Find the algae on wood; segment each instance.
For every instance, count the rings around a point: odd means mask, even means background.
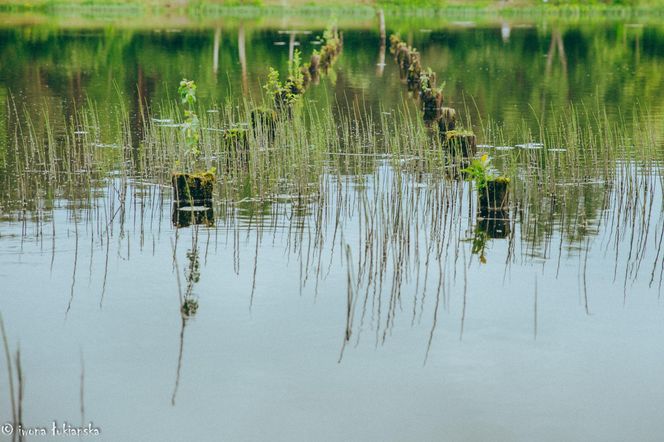
[[[486,187],[479,192],[479,200],[480,210],[493,212],[498,211],[503,211],[507,209],[509,204],[509,187],[510,179],[502,176],[489,179],[486,183]]]
[[[477,142],[475,134],[471,131],[455,130],[445,132],[443,141],[443,145],[454,155],[460,156],[464,158],[471,158],[476,154],[477,148]]]
[[[197,174],[191,173],[174,173],[172,176],[172,183],[175,201],[186,204],[200,204],[212,200],[215,177],[214,173],[210,172],[206,172]]]

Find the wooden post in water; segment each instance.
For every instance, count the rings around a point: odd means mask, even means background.
[[[445,132],[443,139],[443,145],[454,155],[466,158],[470,158],[476,155],[477,147],[477,143],[476,136],[471,131],[455,130]]]
[[[209,172],[199,173],[200,174],[184,173],[174,173],[172,176],[172,184],[174,195],[174,200],[182,204],[199,205],[212,200],[215,176],[213,173]]]
[[[510,179],[502,176],[488,180],[484,189],[479,192],[479,203],[480,209],[483,213],[504,211],[508,209],[509,201],[509,194],[508,190]]]
[[[449,131],[455,130],[456,126],[456,110],[452,108],[443,107],[441,110],[441,114],[438,120],[439,133],[443,136]]]

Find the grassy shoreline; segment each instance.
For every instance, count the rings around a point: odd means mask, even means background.
[[[664,14],[664,2],[655,1],[635,2],[626,4],[556,1],[552,0],[545,3],[538,0],[487,1],[478,0],[464,1],[413,0],[404,2],[394,0],[372,1],[359,3],[346,0],[336,1],[326,0],[314,3],[303,0],[286,1],[272,0],[227,1],[201,0],[197,1],[177,0],[155,0],[144,2],[133,0],[37,0],[33,1],[15,0],[0,0],[0,12],[9,13],[36,13],[59,16],[68,16],[80,14],[111,15],[204,15],[227,16],[348,14],[355,16],[372,16],[381,8],[387,16],[407,15],[412,16],[424,16],[451,15],[456,16],[479,15],[494,15],[510,17],[527,16],[598,16],[619,17],[642,16],[650,14]]]

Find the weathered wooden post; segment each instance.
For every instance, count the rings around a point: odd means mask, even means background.
[[[186,227],[192,224],[198,224],[213,225],[214,221],[212,206],[212,199],[215,176],[211,171],[197,174],[185,173],[174,173],[172,176],[172,184],[174,195],[172,218],[173,225],[177,227]]]
[[[455,130],[456,126],[456,110],[452,108],[442,107],[440,114],[441,114],[438,120],[438,125],[439,133],[443,136],[449,131]]]
[[[172,176],[172,183],[174,194],[174,200],[182,204],[199,205],[212,200],[213,191],[215,176],[212,172],[205,172],[201,173],[174,173]]]
[[[508,209],[509,203],[509,195],[508,191],[510,180],[508,177],[500,176],[488,179],[486,183],[486,187],[479,192],[479,202],[480,210],[484,213],[494,213],[502,212]]]
[[[443,145],[448,149],[451,154],[465,158],[470,158],[476,155],[477,148],[477,143],[475,134],[471,131],[455,130],[450,131],[445,131],[443,138]]]

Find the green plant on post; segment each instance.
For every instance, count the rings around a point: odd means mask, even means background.
[[[198,116],[195,112],[195,105],[197,100],[196,95],[197,86],[193,80],[187,80],[186,78],[181,81],[178,89],[181,99],[181,103],[186,107],[184,113],[185,119],[183,124],[183,128],[187,149],[187,153],[192,154],[196,156],[200,154],[198,147],[200,125]]]
[[[301,68],[301,54],[298,48],[294,51],[293,60],[289,62],[288,69],[289,74],[286,83],[286,87],[292,94],[296,96],[304,92],[304,79],[303,74]]]
[[[474,182],[479,193],[485,190],[489,180],[494,179],[494,175],[489,172],[489,167],[490,159],[486,153],[481,158],[472,160],[469,166],[460,171],[467,174]]]
[[[270,66],[267,81],[263,88],[267,91],[269,97],[273,98],[276,109],[280,111],[289,110],[292,105],[298,98],[298,94],[293,92],[293,83],[289,77],[285,85],[281,83],[279,72]]]
[[[195,173],[175,172],[171,178],[174,196],[179,208],[198,205],[211,206],[215,174],[214,168],[204,172]],[[185,108],[184,113],[183,131],[187,148],[186,154],[197,157],[201,154],[198,148],[200,130],[199,119],[195,111],[195,105],[197,101],[196,92],[197,87],[194,81],[185,79],[180,82],[178,90],[182,104]],[[181,222],[178,217],[174,216],[174,224],[179,225]],[[195,309],[188,309],[194,312]],[[205,220],[208,224],[209,220]]]
[[[498,212],[507,209],[509,198],[508,187],[510,182],[510,178],[503,176],[497,176],[492,174],[489,170],[490,159],[486,153],[479,159],[473,159],[468,167],[461,170],[462,172],[467,173],[470,178],[474,181],[478,192],[480,209],[485,215],[489,212]]]

